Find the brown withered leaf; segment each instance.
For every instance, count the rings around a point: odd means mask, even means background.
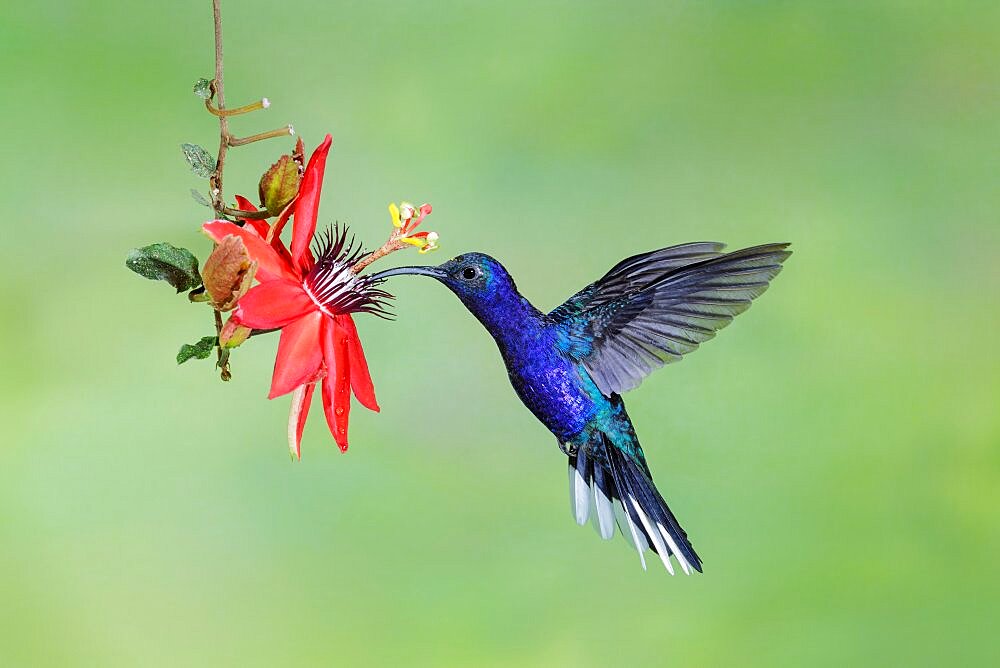
[[[261,207],[265,208],[271,216],[278,215],[284,208],[297,194],[301,177],[299,166],[291,156],[283,155],[262,176],[259,183],[259,194]]]
[[[212,305],[220,311],[228,311],[233,309],[240,298],[250,289],[258,264],[252,261],[242,239],[235,235],[227,235],[216,247],[206,261],[202,271],[202,276],[205,287],[211,298]]]

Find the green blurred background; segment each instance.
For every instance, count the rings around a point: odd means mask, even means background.
[[[233,121],[241,136],[292,122],[310,147],[334,133],[320,220],[347,220],[370,246],[385,238],[389,200],[431,201],[444,248],[433,260],[482,249],[504,260],[528,298],[549,309],[628,254],[685,241],[794,242],[795,254],[768,294],[705,349],[648,379],[627,401],[661,487],[706,561],[704,576],[670,578],[655,565],[646,573],[622,540],[607,544],[569,519],[563,455],[513,395],[492,342],[447,290],[426,280],[397,280],[397,323],[358,318],[383,410],[380,416],[355,408],[348,455],[337,451],[317,410],[307,427],[301,463],[290,463],[284,438],[288,399],[266,400],[276,339],[256,338],[233,355],[234,381],[223,385],[208,362],[173,363],[177,347],[211,332],[210,313],[123,268],[127,249],[166,239],[205,257],[209,244],[197,231],[206,214],[187,194],[205,184],[187,171],[178,144],[217,142],[217,126],[190,91],[193,81],[212,72],[211,3],[6,3],[0,12],[0,74],[4,98],[0,201],[7,216],[0,253],[0,664],[6,665],[995,665],[998,660],[1000,481],[999,263],[1000,7],[995,2],[417,3],[224,3],[228,100],[232,106],[267,94],[272,109]],[[258,175],[290,141],[234,149],[227,172],[227,193],[253,193]]]

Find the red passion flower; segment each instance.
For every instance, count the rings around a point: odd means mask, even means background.
[[[348,421],[352,392],[362,405],[377,412],[379,408],[362,346],[351,313],[365,312],[385,316],[385,301],[391,296],[377,287],[380,282],[353,272],[354,265],[367,254],[347,239],[347,228],[334,227],[316,235],[317,214],[325,166],[332,139],[329,134],[311,156],[304,171],[298,195],[271,226],[261,221],[247,221],[244,227],[221,219],[206,223],[202,229],[218,243],[230,234],[241,237],[252,259],[258,263],[256,279],[260,282],[240,299],[233,317],[241,325],[258,330],[281,330],[269,398],[293,393],[288,426],[289,449],[294,457],[301,458],[301,437],[316,384],[321,384],[322,404],[331,433],[342,451],[348,450]],[[280,232],[291,216],[293,236],[289,250],[280,239]],[[240,197],[241,209],[251,210],[255,207]]]

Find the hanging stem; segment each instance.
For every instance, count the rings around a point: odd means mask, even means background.
[[[216,109],[225,112],[222,30],[220,0],[212,0],[214,23],[215,64],[215,77],[211,84],[211,91],[216,102]],[[213,198],[213,206],[218,213],[224,209],[223,183],[223,174],[226,156],[230,138],[227,115],[223,113],[218,115],[220,127],[220,140],[215,171],[210,178],[210,186]]]
[[[217,109],[223,113],[218,114],[220,129],[220,141],[215,169],[209,181],[214,211],[224,213],[225,209],[223,192],[223,172],[230,139],[228,117],[225,112],[222,27],[221,19],[220,0],[212,0],[214,25],[215,65],[215,77],[211,84],[211,91],[215,100]],[[220,376],[223,381],[228,381],[231,377],[228,360],[228,354],[225,354],[221,346],[217,346],[217,364],[220,369]],[[214,321],[217,337],[221,334],[223,324],[221,312],[216,309],[214,313]]]

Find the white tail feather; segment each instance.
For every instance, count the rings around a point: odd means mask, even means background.
[[[576,522],[580,525],[585,524],[587,520],[589,511],[589,485],[580,472],[576,468],[572,469],[574,474],[573,481],[573,490]]]
[[[620,499],[616,499],[614,509],[619,525],[623,527],[627,526],[629,530],[629,534],[625,534],[624,529],[622,534],[631,539],[632,544],[638,552],[643,569],[646,570],[647,568],[644,556],[644,551],[648,548],[648,544],[645,538],[637,529],[628,514],[625,512]]]
[[[663,525],[658,523],[657,526],[661,535],[666,541],[671,551],[686,575],[691,575],[691,570],[690,566],[675,542]]]
[[[614,537],[615,529],[614,513],[611,502],[608,498],[596,483],[592,481],[592,494],[593,492],[595,527],[603,540],[609,540]]]
[[[670,561],[666,546],[659,533],[652,528],[652,524],[635,498],[629,495],[629,500],[636,512],[648,535],[655,545],[658,554],[665,567],[670,574],[674,576],[674,570]]]

